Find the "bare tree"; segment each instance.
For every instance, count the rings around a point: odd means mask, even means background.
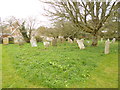
[[[98,39],[97,35],[98,37],[98,32],[103,26],[113,10],[114,6],[117,4],[116,0],[110,0],[112,1],[104,0],[106,2],[100,2],[100,0],[87,0],[90,2],[86,2],[82,0],[76,0],[76,2],[73,2],[73,0],[59,0],[59,2],[56,2],[55,0],[52,2],[43,2],[49,5],[53,9],[47,10],[49,9],[44,9],[47,11],[47,15],[51,17],[54,17],[54,20],[62,18],[66,19],[74,23],[76,27],[81,28],[79,29],[88,33],[92,34],[93,37],[92,46],[97,46]]]
[[[31,35],[34,35],[36,27],[38,24],[37,19],[34,17],[29,17],[28,19],[27,17],[26,24],[26,28],[28,29],[27,33],[28,31],[28,37],[32,38],[31,37]]]

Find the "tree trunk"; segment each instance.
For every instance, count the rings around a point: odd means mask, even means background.
[[[92,42],[92,46],[97,46],[98,42],[98,37],[96,33],[93,34]]]

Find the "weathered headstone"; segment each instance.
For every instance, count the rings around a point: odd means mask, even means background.
[[[90,43],[90,41],[87,41],[87,43]]]
[[[68,38],[68,42],[71,43],[73,43],[72,39]]]
[[[113,38],[112,43],[115,43],[116,39],[117,38]]]
[[[43,42],[43,43],[45,47],[49,47],[50,46],[50,42],[47,41]]]
[[[61,38],[62,43],[64,43],[65,42],[65,38]]]
[[[101,38],[101,42],[103,42],[103,38]]]
[[[74,40],[75,44],[77,41],[77,39],[75,37]]]
[[[109,54],[110,43],[109,38],[105,43],[105,48],[104,52],[105,54]]]
[[[53,47],[54,46],[57,46],[57,39],[55,39],[57,38],[53,39],[51,43]]]
[[[46,41],[51,41],[55,38],[52,37],[46,37]]]
[[[77,40],[78,45],[80,49],[85,49],[85,47],[83,41],[84,40]]]
[[[66,39],[62,36],[59,36],[57,40],[58,43],[63,43],[65,40]]]
[[[8,37],[4,37],[3,40],[3,44],[7,45],[8,43],[9,45],[9,38]]]
[[[32,47],[37,47],[37,42],[35,38],[36,37],[31,37],[31,38],[30,42]]]
[[[58,36],[58,38],[65,38],[62,36]]]
[[[57,38],[57,42],[60,43],[62,42],[61,38]]]

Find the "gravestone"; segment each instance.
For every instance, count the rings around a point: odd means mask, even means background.
[[[73,43],[72,39],[68,38],[68,42],[71,43]]]
[[[65,42],[65,38],[61,38],[61,42],[64,43]]]
[[[47,41],[43,42],[43,43],[45,47],[49,47],[50,46],[50,42]]]
[[[115,43],[116,39],[117,38],[113,38],[112,43]]]
[[[91,41],[87,41],[88,45],[90,42]]]
[[[3,44],[7,45],[8,43],[9,45],[9,38],[8,37],[4,37],[3,40]]]
[[[32,47],[37,47],[37,42],[35,37],[31,37],[31,38],[30,42]]]
[[[85,49],[85,47],[83,41],[84,40],[77,40],[78,45],[80,49]]]
[[[57,46],[57,39],[56,38],[52,40],[51,45],[53,46]]]
[[[74,40],[75,44],[77,41],[77,39],[75,37]]]
[[[58,36],[58,38],[65,38],[62,36]]]
[[[60,43],[62,42],[61,38],[57,38],[57,42]]]
[[[63,36],[59,36],[57,40],[58,43],[62,43],[65,42],[65,38]]]
[[[47,41],[51,41],[55,38],[51,37],[46,37],[45,40]]]
[[[101,38],[101,42],[103,42],[103,38]]]
[[[104,52],[105,54],[109,54],[110,43],[109,38],[105,43],[105,48]]]

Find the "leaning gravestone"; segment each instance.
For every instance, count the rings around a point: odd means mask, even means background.
[[[84,40],[77,40],[78,45],[80,49],[85,49],[85,47],[83,41]]]
[[[73,43],[72,39],[68,38],[68,42],[71,43]]]
[[[105,43],[105,48],[104,52],[105,54],[109,54],[110,43],[109,38]]]
[[[9,41],[8,37],[4,37],[3,40],[3,44],[7,45],[8,43],[9,45]]]
[[[115,43],[116,39],[117,38],[113,38],[112,43]]]
[[[36,37],[31,37],[31,38],[30,42],[32,47],[37,47],[37,42],[35,38]]]
[[[51,45],[53,46],[57,46],[57,39],[56,38],[52,40]]]

